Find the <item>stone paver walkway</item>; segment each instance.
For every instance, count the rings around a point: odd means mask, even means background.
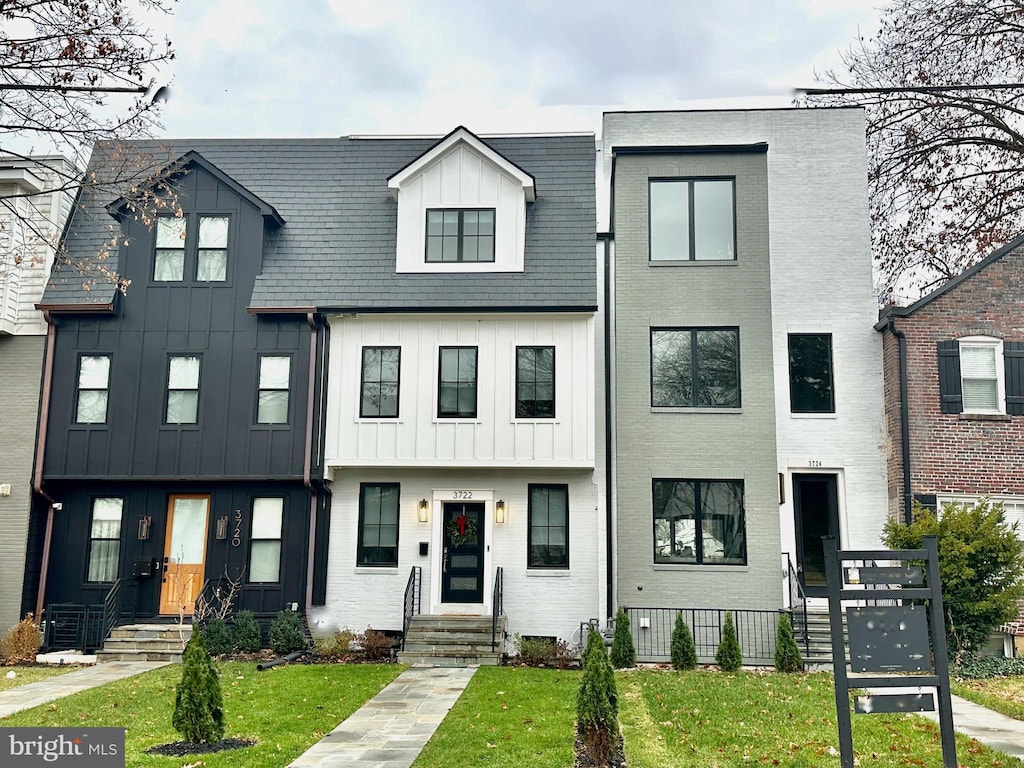
[[[971,737],[992,748],[1018,758],[1024,760],[1024,722],[1006,716],[957,696],[951,694],[951,701],[953,713],[954,729]],[[938,722],[938,712],[923,712],[919,714]]]
[[[290,768],[409,768],[476,672],[476,667],[459,668],[412,667],[404,672],[378,694],[292,763]]]
[[[0,717],[4,717],[75,693],[165,666],[169,662],[110,662],[92,666],[0,692]]]

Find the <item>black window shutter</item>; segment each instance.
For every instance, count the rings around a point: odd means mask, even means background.
[[[942,413],[961,413],[963,409],[962,389],[960,371],[959,344],[956,340],[938,341],[937,349],[938,353],[939,382]]]
[[[1003,348],[1005,375],[1006,411],[1008,415],[1024,415],[1024,342],[1004,342]]]

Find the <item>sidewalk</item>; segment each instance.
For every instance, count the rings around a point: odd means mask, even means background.
[[[951,694],[954,726],[955,730],[969,736],[990,747],[1017,758],[1024,760],[1024,723]],[[923,712],[919,714],[938,722],[938,712]]]
[[[477,668],[442,668],[414,666],[404,672],[378,694],[292,763],[290,768],[405,768],[411,765],[474,675]]]
[[[75,693],[165,666],[169,662],[110,662],[92,666],[0,692],[0,717],[4,717]]]

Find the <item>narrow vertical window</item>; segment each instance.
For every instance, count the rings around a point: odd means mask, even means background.
[[[441,347],[439,351],[439,379],[438,418],[475,418],[477,413],[477,347]]]
[[[284,498],[257,498],[253,500],[252,527],[250,542],[249,574],[248,581],[252,583],[274,583],[280,581],[281,544]]]
[[[568,528],[569,524],[568,485],[534,485],[530,484],[529,488],[528,511],[528,568],[560,568],[564,569],[569,567],[569,545]]]
[[[196,356],[173,356],[169,359],[166,412],[166,424],[197,424],[200,371],[200,358]]]
[[[357,566],[385,566],[396,567],[398,563],[399,501],[400,486],[396,483],[378,484],[362,483],[360,487],[359,521],[357,559]]]
[[[832,334],[789,334],[789,361],[791,409],[795,413],[835,413],[832,365]]]
[[[963,402],[963,411],[969,413],[1004,413],[1002,370],[1002,345],[997,339],[961,339],[959,345],[960,367]]]
[[[290,358],[283,356],[261,356],[260,361],[257,412],[257,424],[282,424],[288,421],[289,402]]]
[[[555,414],[555,391],[554,387],[555,369],[554,365],[555,353],[554,347],[518,347],[516,352],[517,356],[516,373],[516,417],[521,418],[553,418]]]
[[[87,582],[112,582],[116,580],[118,571],[123,499],[119,498],[93,498],[89,539],[89,557],[87,575]]]
[[[84,356],[80,357],[76,405],[76,413],[75,422],[79,424],[105,424],[107,419],[110,361],[110,356]]]
[[[400,352],[400,347],[363,347],[361,378],[360,416],[366,418],[393,418],[399,416]]]
[[[201,216],[199,220],[199,234],[196,265],[196,282],[224,282],[227,278],[227,270],[229,218],[217,216]]]
[[[178,282],[184,280],[184,270],[186,235],[186,219],[167,216],[161,216],[156,219],[156,243],[154,261],[153,279],[157,282]]]

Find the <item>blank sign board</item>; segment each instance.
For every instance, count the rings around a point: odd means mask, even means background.
[[[873,607],[848,607],[846,611],[849,636],[851,669],[855,672],[919,672],[931,669],[929,639],[925,608],[918,606],[877,606]]]

